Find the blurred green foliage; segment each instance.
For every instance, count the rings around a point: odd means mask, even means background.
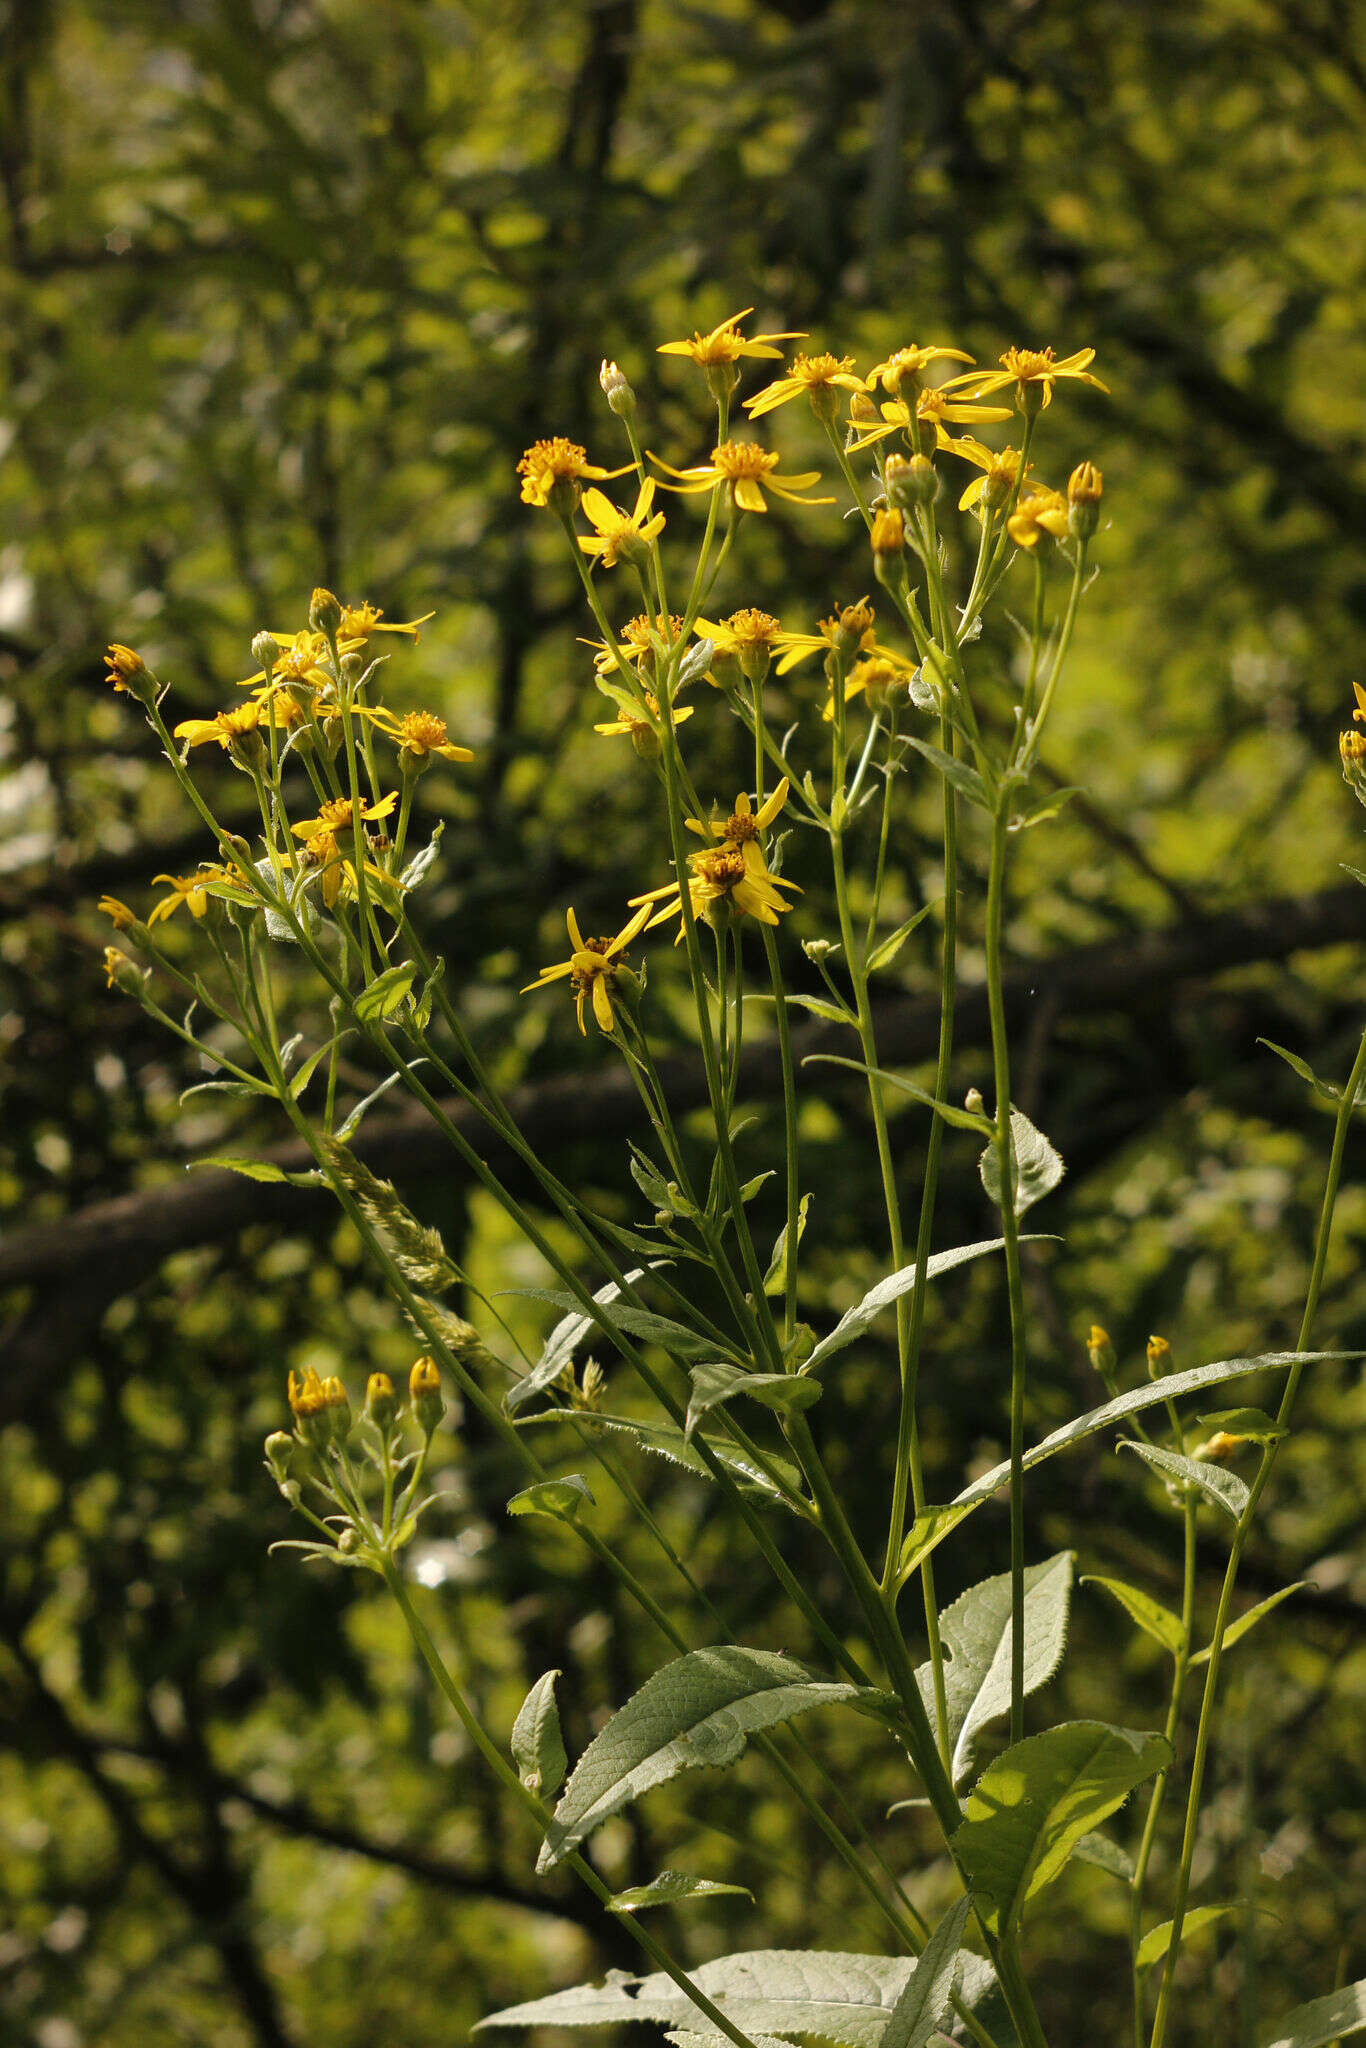
[[[1046,445],[1059,478],[1083,454],[1105,469],[1107,526],[1048,765],[1087,795],[1021,849],[1013,946],[1039,958],[1275,898],[1262,963],[1029,1015],[1020,1095],[1070,1159],[1047,1223],[1068,1241],[1033,1261],[1035,1432],[1092,1403],[1084,1328],[1104,1320],[1132,1377],[1155,1327],[1186,1364],[1292,1339],[1322,1172],[1326,1115],[1254,1041],[1266,1034],[1340,1074],[1361,1020],[1357,946],[1290,952],[1285,922],[1355,854],[1357,817],[1334,758],[1366,599],[1366,240],[1360,166],[1366,33],[1351,0],[1074,1],[682,0],[8,0],[0,114],[0,1049],[5,1054],[0,1203],[14,1233],[179,1177],[193,1152],[271,1143],[275,1131],[175,1100],[198,1075],[102,984],[95,904],[207,852],[99,666],[106,639],[133,641],[174,681],[179,716],[228,702],[258,626],[294,627],[315,582],[433,624],[394,667],[395,700],[437,707],[480,761],[421,784],[428,823],[447,822],[431,935],[507,1080],[597,1069],[564,1007],[516,1003],[571,897],[587,925],[660,875],[651,781],[620,742],[597,740],[577,596],[545,523],[516,501],[514,458],[539,433],[564,432],[614,460],[596,366],[620,359],[663,456],[697,459],[697,388],[654,345],[745,306],[865,362],[906,340],[951,340],[989,361],[1008,341],[1097,345],[1111,400],[1058,395]],[[628,1958],[567,1886],[532,1882],[533,1843],[489,1794],[371,1591],[265,1555],[287,1518],[257,1460],[291,1366],[402,1370],[412,1345],[317,1196],[265,1204],[258,1222],[164,1257],[117,1234],[8,1296],[0,1452],[0,2012],[6,2037],[39,2048],[167,2042],[428,2048],[462,2039],[479,2012]],[[1246,1889],[1273,1914],[1191,1952],[1180,2040],[1252,2040],[1258,2017],[1366,1969],[1366,1539],[1359,1375],[1333,1366],[1315,1374],[1244,1583],[1315,1582],[1237,1653],[1196,1875],[1202,1900]],[[661,1653],[567,1537],[502,1514],[522,1475],[472,1426],[444,1439],[449,1504],[420,1561],[446,1643],[495,1727],[507,1730],[529,1679],[557,1664],[572,1749]],[[753,1760],[605,1828],[596,1854],[623,1885],[673,1863],[756,1891],[668,1918],[690,1955],[758,1945],[882,1946],[883,1930]],[[974,1268],[934,1304],[925,1453],[936,1491],[1000,1452],[1005,1348],[994,1276]],[[814,1082],[804,1112],[813,1186],[810,1317],[839,1313],[886,1263],[853,1093]],[[1158,1488],[1098,1448],[1033,1494],[1031,1543],[1170,1586],[1176,1569]],[[1100,1872],[1074,1867],[1031,1933],[1054,2039],[1121,2040],[1126,1987],[1118,1893]],[[804,626],[867,583],[863,549],[816,515],[781,510],[743,539],[724,595]],[[743,1640],[806,1649],[706,1492],[662,1468],[634,1475]],[[821,1752],[921,1904],[937,1906],[946,1881],[899,1769],[872,1729],[826,1718]],[[1083,1591],[1058,1692],[1068,1711],[1152,1719],[1163,1695],[1154,1652]],[[822,1439],[861,1500],[888,1454],[888,1334],[851,1355],[821,1407]],[[446,1175],[411,1191],[489,1293],[536,1277],[488,1202]],[[1361,1343],[1366,1196],[1350,1164],[1319,1339]],[[583,1129],[556,1161],[616,1206],[631,1200],[621,1145]],[[940,1241],[983,1234],[971,1144],[951,1143]],[[603,1524],[686,1628],[702,1624],[606,1489]],[[999,1563],[994,1509],[941,1554],[946,1597]],[[896,847],[907,904],[935,892],[932,800]],[[730,737],[695,719],[698,779],[728,793],[744,776]],[[925,1133],[914,1112],[896,1123],[910,1186]],[[823,1558],[797,1543],[793,1563],[830,1594]],[[795,408],[774,422],[783,448],[807,445]],[[906,951],[903,989],[924,990],[927,962]]]

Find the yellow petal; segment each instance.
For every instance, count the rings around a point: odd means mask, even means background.
[[[734,483],[733,489],[734,501],[739,508],[752,513],[764,514],[767,510],[765,499],[757,481],[752,478],[741,478]]]

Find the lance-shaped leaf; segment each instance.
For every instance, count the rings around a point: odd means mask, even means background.
[[[1064,1723],[1010,1747],[981,1775],[968,1801],[965,1820],[952,1837],[955,1853],[975,1896],[986,1903],[988,1925],[1004,1936],[1018,1927],[1026,1900],[1060,1873],[1075,1843],[1120,1806],[1136,1786],[1171,1762],[1171,1748],[1162,1736],[1113,1727],[1098,1721]]]
[[[928,902],[910,916],[892,932],[878,941],[868,956],[865,964],[867,973],[877,972],[891,964],[909,937],[944,899],[938,898]]]
[[[742,1754],[751,1733],[774,1726],[816,1706],[856,1700],[862,1689],[849,1683],[821,1679],[784,1655],[736,1646],[716,1646],[684,1654],[657,1670],[596,1736],[579,1761],[556,1808],[536,1867],[540,1873],[554,1867],[600,1824],[636,1798],[688,1768],[728,1766]]]
[[[1074,1860],[1084,1862],[1102,1870],[1128,1884],[1132,1884],[1135,1873],[1134,1860],[1121,1846],[1102,1833],[1092,1832],[1081,1837],[1074,1846],[1072,1853]]]
[[[1227,1628],[1223,1638],[1223,1647],[1225,1651],[1233,1646],[1253,1629],[1267,1615],[1293,1594],[1308,1587],[1314,1582],[1300,1581],[1282,1587],[1242,1615]],[[1209,1662],[1211,1647],[1207,1646],[1190,1658],[1191,1667]]]
[[[1329,1351],[1325,1352],[1281,1352],[1215,1362],[1162,1378],[1131,1390],[1054,1431],[1024,1455],[1024,1469],[1029,1470],[1077,1442],[1146,1409],[1254,1372],[1286,1370],[1296,1364],[1356,1360],[1366,1355],[1360,1352]],[[994,1495],[1010,1476],[1009,1460],[992,1468],[956,1496],[954,1505],[976,1505]]]
[[[1263,2042],[1263,2048],[1328,2048],[1328,2044],[1366,2030],[1366,1978],[1294,2009],[1273,2026]]]
[[[947,1911],[934,1930],[916,1964],[916,1968],[890,2015],[879,2048],[925,2048],[949,2007],[952,1996],[957,1963],[970,1902],[965,1896]]]
[[[801,1369],[804,1375],[816,1371],[838,1352],[854,1342],[873,1322],[880,1313],[914,1287],[917,1268],[912,1264],[891,1273],[875,1284],[854,1307],[847,1311],[835,1329],[820,1341]],[[933,1279],[950,1270],[1003,1249],[1003,1239],[992,1239],[954,1248],[931,1256],[927,1264],[927,1279]]]
[[[753,1900],[753,1893],[741,1885],[697,1877],[679,1871],[665,1870],[652,1882],[614,1894],[606,1909],[617,1914],[631,1914],[652,1908],[721,1895],[740,1895]]]
[[[764,1291],[766,1296],[783,1294],[787,1281],[788,1259],[788,1226],[784,1223],[775,1242],[770,1262],[764,1277]],[[797,1219],[797,1242],[799,1246],[804,1234],[812,1198],[811,1192],[800,1197]]]
[[[1116,1578],[1097,1575],[1085,1575],[1081,1581],[1082,1585],[1099,1585],[1126,1611],[1139,1627],[1175,1657],[1180,1651],[1183,1633],[1182,1624],[1178,1616],[1142,1590]]]
[[[509,1747],[523,1785],[538,1796],[548,1799],[554,1795],[563,1779],[567,1764],[554,1689],[560,1670],[552,1669],[543,1674],[530,1689],[513,1725]]]
[[[797,1375],[749,1372],[723,1361],[712,1361],[694,1367],[691,1372],[692,1392],[685,1421],[685,1436],[690,1439],[698,1424],[707,1413],[738,1396],[747,1396],[780,1414],[806,1408],[819,1399],[823,1390],[818,1383]]]
[[[552,1519],[573,1522],[584,1504],[595,1505],[595,1499],[586,1480],[580,1474],[572,1474],[560,1479],[551,1479],[535,1482],[509,1499],[506,1512],[515,1516],[545,1516]]]
[[[1185,1913],[1182,1929],[1183,1944],[1204,1930],[1241,1911],[1238,1901],[1223,1904],[1200,1907]],[[1164,1959],[1170,1947],[1173,1923],[1169,1920],[1150,1930],[1142,1939],[1135,1957],[1135,1969],[1148,1969]]]
[[[1125,1439],[1117,1448],[1132,1451],[1158,1472],[1179,1483],[1193,1486],[1234,1521],[1238,1522],[1250,1498],[1247,1486],[1237,1475],[1222,1468],[1180,1455],[1163,1447]]]
[[[1011,1113],[1011,1136],[1014,1158],[1014,1211],[1017,1219],[1059,1184],[1066,1170],[1062,1159],[1050,1142],[1021,1110],[1013,1109]],[[983,1186],[990,1200],[998,1207],[1003,1203],[999,1153],[994,1140],[981,1155],[979,1169]]]
[[[944,1673],[952,1779],[959,1784],[971,1765],[976,1734],[990,1722],[1009,1711],[1011,1700],[1011,1579],[1009,1573],[987,1579],[965,1592],[941,1614],[941,1641],[949,1654]],[[1073,1564],[1072,1553],[1063,1552],[1025,1572],[1025,1694],[1035,1691],[1054,1676],[1065,1646]],[[932,1667],[927,1662],[916,1675],[931,1718],[935,1712]]]
[[[554,1384],[571,1360],[577,1347],[597,1326],[593,1317],[578,1307],[564,1316],[551,1332],[540,1357],[530,1371],[514,1384],[504,1398],[505,1412],[513,1413]],[[616,1300],[621,1292],[620,1284],[610,1283],[593,1294],[594,1302],[603,1306]],[[643,1277],[646,1268],[636,1268],[625,1275],[626,1283],[633,1283]]]
[[[710,1481],[714,1476],[696,1446],[703,1443],[729,1477],[739,1486],[772,1504],[781,1504],[796,1514],[807,1511],[801,1496],[801,1476],[794,1464],[782,1457],[766,1453],[767,1472],[746,1453],[728,1441],[696,1432],[690,1444],[681,1428],[668,1421],[645,1421],[588,1410],[553,1410],[523,1418],[518,1427],[525,1428],[543,1424],[570,1425],[582,1431],[598,1429],[628,1437],[641,1448]]]
[[[690,1973],[697,1987],[748,2034],[810,2035],[843,2048],[879,2048],[891,2012],[917,1967],[910,1959],[850,1953],[760,1950],[719,1958]],[[689,1997],[662,1971],[642,1978],[613,1970],[602,1984],[582,1986],[501,2011],[479,2023],[481,2028],[536,2025],[581,2026],[645,2020],[711,2035],[712,2031]]]

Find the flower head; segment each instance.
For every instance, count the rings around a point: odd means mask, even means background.
[[[641,484],[634,509],[629,515],[620,511],[599,490],[591,489],[583,495],[582,506],[596,530],[594,535],[578,535],[578,545],[584,553],[598,555],[604,568],[611,568],[621,561],[639,560],[648,544],[664,529],[664,513],[651,514],[656,481],[650,477]]]
[[[566,912],[566,924],[572,950],[569,959],[542,969],[538,979],[520,992],[527,993],[568,976],[574,994],[580,1031],[586,1035],[585,1004],[590,1003],[599,1029],[609,1033],[615,1029],[613,998],[629,944],[649,923],[649,909],[640,909],[613,938],[583,938],[573,908]]]
[[[871,393],[879,386],[892,398],[899,397],[903,384],[918,385],[923,369],[933,361],[952,360],[972,364],[974,358],[960,350],[938,346],[909,345],[896,351],[873,368],[863,382],[863,388]]]
[[[1024,414],[1033,415],[1051,404],[1054,385],[1061,380],[1081,381],[1103,391],[1109,390],[1088,368],[1095,355],[1095,348],[1084,348],[1061,360],[1056,359],[1051,346],[1040,351],[1011,347],[999,357],[1000,369],[973,383],[971,395],[979,398],[1014,383],[1016,407]]]
[[[184,905],[195,920],[203,919],[209,904],[209,883],[228,879],[226,871],[218,866],[205,866],[189,877],[176,877],[169,874],[158,874],[153,882],[170,884],[171,893],[157,902],[150,911],[147,920],[148,927],[169,918]]]
[[[900,429],[917,452],[928,456],[937,449],[956,447],[945,423],[983,423],[1010,417],[1010,408],[980,405],[972,394],[955,395],[952,384],[918,390],[913,404],[902,398],[881,404],[881,424],[871,423],[857,426],[851,438],[851,446],[857,450],[874,444]]]
[[[1069,531],[1069,510],[1066,498],[1056,490],[1040,485],[1023,494],[1007,522],[1007,532],[1017,546],[1031,550],[1037,547],[1041,534],[1060,541]]]
[[[891,693],[899,689],[904,692],[909,678],[914,672],[912,665],[902,657],[885,650],[860,658],[850,668],[844,681],[843,692],[846,704],[862,696],[872,709],[880,709]],[[832,685],[823,713],[824,720],[829,723],[834,717],[835,701]]]
[[[174,736],[185,741],[187,750],[203,744],[214,743],[238,757],[247,754],[250,742],[259,740],[259,727],[276,722],[274,705],[254,700],[215,714],[212,718],[184,720],[174,728]]]
[[[107,674],[106,679],[117,692],[125,692],[145,697],[153,686],[153,679],[145,661],[135,650],[121,643],[110,643],[105,655]]]
[[[392,633],[411,637],[415,644],[418,639],[420,627],[436,615],[431,612],[414,621],[404,622],[386,622],[382,610],[363,600],[360,604],[342,605],[340,623],[337,630],[339,642],[362,643],[374,633]]]
[[[317,817],[294,825],[292,829],[295,836],[308,840],[324,833],[352,832],[355,817],[366,823],[390,815],[398,801],[396,793],[391,792],[375,804],[361,798],[358,808],[350,797],[341,797],[324,802]]]
[[[775,637],[774,647],[780,656],[776,671],[783,675],[812,653],[837,654],[847,659],[851,655],[887,652],[879,647],[875,632],[875,615],[867,599],[860,599],[856,604],[846,607],[819,622],[819,631],[814,634],[784,632]]]
[[[639,758],[652,759],[658,756],[663,715],[658,699],[652,690],[643,689],[643,708],[633,706],[622,698],[617,700],[618,715],[615,720],[594,724],[594,732],[606,736],[624,736],[629,738]],[[674,705],[672,719],[674,727],[693,715],[694,706]]]
[[[739,792],[729,817],[686,818],[687,828],[709,843],[689,858],[688,895],[694,917],[713,916],[719,908],[774,926],[790,906],[781,891],[800,893],[796,885],[770,873],[760,837],[785,805],[790,788],[786,777],[755,812],[747,792]],[[682,913],[682,888],[677,880],[632,900],[649,918],[652,927]]]
[[[115,929],[120,931],[135,928],[140,921],[130,907],[118,899],[106,894],[98,900],[97,911],[110,918]]]
[[[771,344],[790,339],[806,338],[803,334],[787,332],[768,334],[747,338],[738,332],[739,324],[754,308],[747,308],[726,319],[706,335],[696,331],[691,338],[661,345],[657,352],[688,357],[703,370],[734,365],[742,357],[780,359],[782,351]]]
[[[524,452],[517,464],[517,473],[522,476],[521,497],[523,503],[540,507],[549,506],[555,486],[569,486],[573,497],[577,497],[577,487],[583,479],[601,480],[625,474],[625,469],[610,470],[588,463],[585,449],[562,436],[536,442]]]
[[[1015,448],[993,451],[969,435],[952,443],[952,451],[983,472],[968,483],[959,500],[959,509],[967,509],[980,503],[989,511],[1002,505],[1015,487],[1020,474],[1021,450]]]
[[[838,358],[828,353],[812,356],[799,352],[789,364],[786,373],[755,396],[745,401],[746,409],[753,420],[805,394],[817,419],[832,421],[837,410],[839,390],[854,392],[864,389],[863,382],[854,372],[853,357]]]
[[[833,504],[833,498],[813,498],[800,495],[820,480],[820,471],[805,472],[784,478],[776,476],[781,457],[750,442],[730,440],[715,446],[710,463],[677,471],[654,455],[650,458],[679,481],[663,487],[681,494],[705,491],[723,483],[729,502],[738,510],[767,513],[766,491],[789,502],[810,505]]]
[[[653,618],[639,613],[621,627],[615,640],[603,641],[588,640],[584,643],[594,649],[594,669],[600,677],[615,668],[622,659],[640,674],[652,666],[658,649],[671,647],[682,633],[683,619],[677,614]]]
[[[468,762],[474,759],[473,751],[450,741],[445,721],[434,713],[418,710],[399,716],[383,707],[356,706],[356,711],[398,744],[401,760],[406,764],[426,764],[434,756],[455,762]]]

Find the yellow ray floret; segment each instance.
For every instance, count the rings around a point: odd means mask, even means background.
[[[1061,380],[1077,380],[1106,392],[1109,388],[1087,368],[1095,356],[1095,348],[1084,348],[1061,360],[1056,359],[1050,346],[1042,350],[1008,348],[999,359],[1002,368],[973,382],[970,396],[981,397],[1014,384],[1016,388],[1016,404],[1028,413],[1051,405],[1054,385]]]
[[[521,497],[523,503],[540,507],[548,506],[555,485],[580,483],[583,479],[602,480],[622,476],[629,467],[613,470],[590,464],[583,447],[561,436],[535,442],[517,462],[517,473],[522,476]]]
[[[307,840],[321,833],[351,832],[355,816],[366,822],[385,817],[392,812],[398,800],[396,793],[392,792],[374,804],[362,798],[357,808],[348,796],[327,801],[323,804],[317,817],[292,826],[294,835]]]
[[[628,515],[617,508],[599,490],[591,489],[583,494],[582,507],[596,529],[594,535],[579,535],[577,544],[584,553],[598,556],[604,569],[612,567],[622,560],[638,560],[646,547],[664,529],[665,517],[662,512],[650,515],[656,485],[654,479],[646,479],[641,485],[633,511]]]
[[[701,492],[724,484],[728,499],[736,509],[762,514],[768,511],[765,491],[785,501],[808,505],[835,504],[834,498],[816,498],[800,495],[820,480],[820,471],[805,472],[783,478],[776,476],[781,457],[753,443],[731,440],[715,446],[710,463],[679,471],[652,454],[657,465],[679,481],[663,487],[681,494]]]
[[[178,877],[167,874],[159,874],[153,878],[155,884],[168,883],[172,893],[158,901],[150,911],[147,920],[149,927],[167,919],[184,905],[196,921],[204,917],[209,903],[208,883],[226,878],[224,870],[210,865],[187,877]]]
[[[793,332],[767,334],[746,338],[738,332],[739,323],[754,309],[749,307],[726,319],[706,335],[694,331],[692,338],[661,345],[656,352],[687,357],[703,369],[733,364],[742,357],[780,359],[782,351],[772,345],[776,342],[805,338],[804,334]]]
[[[839,390],[854,392],[864,389],[863,381],[854,371],[854,359],[849,357],[838,358],[828,353],[811,356],[799,352],[791,361],[784,376],[777,379],[757,395],[745,401],[745,408],[754,420],[803,395],[807,396],[818,418],[833,418]]]
[[[1020,473],[1022,450],[1009,447],[999,451],[991,450],[971,436],[964,436],[952,443],[952,451],[983,472],[969,482],[959,499],[959,509],[967,509],[983,501],[990,508],[1002,504],[1014,488]]]
[[[613,998],[619,972],[624,965],[627,946],[649,923],[649,909],[640,909],[613,938],[583,938],[573,908],[566,912],[566,925],[572,950],[569,959],[541,969],[538,979],[520,991],[525,994],[567,977],[571,980],[580,1031],[586,1035],[585,1004],[590,1001],[595,1019],[601,1030],[610,1033],[615,1029]]]
[[[383,707],[356,706],[356,715],[366,719],[398,744],[401,753],[421,761],[432,755],[454,762],[469,762],[475,758],[471,750],[450,741],[445,721],[429,711],[414,711],[399,716]]]
[[[1035,549],[1042,534],[1059,541],[1068,533],[1069,511],[1067,499],[1060,493],[1046,486],[1037,486],[1021,497],[1007,523],[1008,534],[1017,546],[1030,550]]]
[[[947,431],[945,422],[979,424],[1011,417],[1011,408],[983,405],[968,397],[954,396],[950,386],[929,387],[917,393],[914,408],[904,400],[887,401],[881,405],[882,423],[858,423],[853,426],[850,446],[857,450],[877,442],[900,429],[923,452],[928,453],[931,446],[952,449],[958,446]]]
[[[958,349],[934,345],[917,345],[911,344],[895,351],[887,358],[875,365],[863,382],[863,388],[871,393],[879,386],[889,395],[896,396],[904,383],[917,383],[923,370],[933,361],[952,360],[972,365],[974,358]],[[960,377],[952,381],[958,384],[966,380]]]

